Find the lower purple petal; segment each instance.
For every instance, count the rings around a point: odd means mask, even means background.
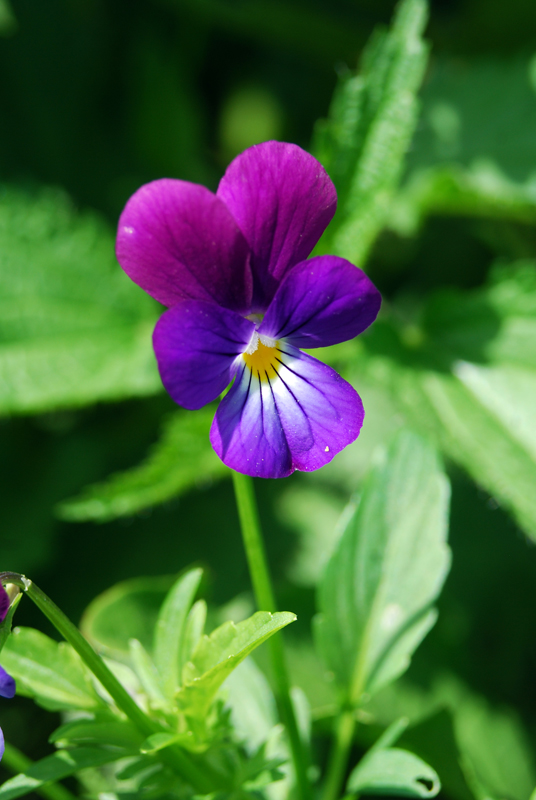
[[[254,323],[231,311],[203,301],[184,301],[165,312],[157,323],[153,336],[153,344],[162,381],[166,390],[175,402],[190,410],[198,409],[217,398],[231,381],[236,368],[236,359],[246,348],[255,328]]]
[[[219,406],[211,428],[210,437],[213,448],[224,463],[236,471],[256,477],[273,478],[285,477],[293,471],[292,458],[275,404],[270,384],[255,377],[244,363],[237,373],[234,384]]]
[[[312,471],[329,463],[336,454],[358,437],[363,422],[364,414],[362,402],[355,390],[331,368],[288,344],[282,343],[278,361],[278,375],[261,382],[244,365],[239,371],[233,386],[218,408],[211,431],[211,442],[217,454],[228,466],[240,472],[254,476],[269,478],[285,477],[295,470]]]
[[[0,697],[2,697],[10,699],[14,697],[16,690],[16,684],[14,679],[0,666]]]

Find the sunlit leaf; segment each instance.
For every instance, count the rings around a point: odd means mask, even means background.
[[[415,434],[405,431],[398,434],[365,481],[358,505],[347,518],[346,527],[328,566],[319,590],[319,614],[315,630],[320,651],[351,703],[358,704],[365,693],[370,695],[405,671],[413,652],[435,621],[434,603],[441,589],[449,568],[450,558],[446,543],[449,485],[432,446]]]
[[[71,709],[96,710],[103,707],[103,702],[95,691],[89,671],[80,658],[68,644],[54,641],[44,634],[31,628],[16,628],[7,641],[1,655],[2,665],[17,681],[17,693],[33,697],[38,704],[50,710],[67,710]]]
[[[75,745],[102,745],[119,747],[129,751],[137,751],[144,738],[130,721],[124,720],[81,719],[61,725],[49,738],[50,743],[54,743],[59,747],[71,747]]]
[[[201,719],[205,716],[221,684],[242,661],[257,647],[282,628],[295,621],[297,616],[289,612],[277,612],[273,614],[261,610],[245,621],[239,623],[227,622],[220,626],[209,636],[203,636],[192,656],[192,660],[186,664],[183,670],[183,686],[177,695],[177,699],[181,707],[188,715]]]
[[[358,793],[388,795],[423,798],[434,797],[440,791],[441,785],[437,773],[421,759],[412,753],[398,748],[378,749],[365,756],[357,767],[352,772],[348,781],[347,790],[349,794]]]

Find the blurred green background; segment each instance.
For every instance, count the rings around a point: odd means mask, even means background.
[[[0,179],[29,191],[43,184],[65,189],[79,209],[96,209],[113,227],[126,200],[140,184],[166,175],[215,186],[230,159],[250,144],[275,137],[309,147],[315,120],[326,115],[338,75],[354,67],[373,26],[390,21],[394,3],[389,0],[78,0],[16,0],[0,6]],[[164,395],[0,421],[1,568],[27,573],[77,622],[94,595],[128,577],[176,572],[195,561],[208,567],[208,601],[221,606],[250,589],[229,482],[206,483],[154,510],[104,524],[59,522],[54,507],[86,486],[140,462],[158,435],[161,418],[175,407]],[[503,510],[459,469],[451,467],[453,490],[451,530],[454,566],[439,604],[439,621],[418,652],[408,678],[427,689],[438,675],[451,671],[495,705],[513,707],[536,744],[536,596],[536,549]],[[520,181],[536,171],[536,54],[536,10],[532,0],[435,0],[427,33],[433,51],[422,94],[425,109],[408,157],[407,171],[452,160],[466,166],[478,158],[493,158],[509,181]],[[536,219],[431,214],[409,237],[394,226],[377,240],[368,270],[387,299],[410,305],[435,287],[480,287],[496,257],[536,257]],[[310,531],[296,507],[318,484],[308,476],[296,475],[286,481],[257,484],[263,521],[281,607],[299,613],[294,637],[305,642],[314,605],[314,590],[296,564]],[[46,735],[57,723],[23,697],[1,707],[1,725],[11,741],[35,759],[49,752]],[[319,518],[330,525],[358,483],[359,471],[324,485]],[[50,630],[28,602],[19,609],[16,622]]]

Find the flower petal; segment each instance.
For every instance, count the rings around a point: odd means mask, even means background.
[[[0,727],[0,762],[2,758],[4,753],[5,746],[3,733],[1,729]]]
[[[2,584],[0,584],[0,623],[3,622],[8,612],[10,605],[10,600],[8,595]]]
[[[231,468],[249,475],[268,478],[285,477],[295,470],[312,471],[324,465],[359,435],[364,416],[362,402],[353,388],[328,366],[289,345],[284,345],[278,358],[279,366],[277,377],[260,381],[245,366],[238,371],[235,383],[220,404],[211,429],[211,442],[217,454]]]
[[[210,303],[199,301],[184,301],[165,312],[158,321],[153,336],[153,344],[162,381],[166,390],[176,403],[191,410],[198,409],[215,399],[229,384],[236,368],[235,360],[247,347],[255,328],[255,324],[233,312]]]
[[[354,338],[368,327],[377,316],[381,303],[381,295],[364,272],[344,259],[334,256],[318,256],[296,265],[284,278],[259,328],[259,332],[275,339],[284,339],[299,347],[317,347],[328,346]]]
[[[334,185],[321,165],[316,159],[296,145],[272,141],[251,147],[236,158],[229,166],[219,185],[217,194],[228,206],[251,248],[254,283],[253,311],[264,311],[273,297],[278,286],[288,269],[308,256],[335,213],[337,197]]]
[[[212,301],[227,308],[245,313],[249,313],[252,287],[248,245],[225,204],[205,187],[180,180],[162,179],[143,186],[129,199],[119,221],[116,250],[119,263],[132,280],[157,300],[170,307],[181,300],[190,299]]]
[[[16,689],[16,684],[14,679],[0,666],[0,697],[11,699],[15,695]]]
[[[269,382],[261,381],[243,364],[239,369],[232,387],[220,404],[211,428],[210,437],[213,448],[224,463],[236,471],[257,477],[272,478],[285,477],[293,472],[292,459],[281,424]]]

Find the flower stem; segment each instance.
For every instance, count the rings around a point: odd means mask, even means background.
[[[257,605],[260,610],[273,612],[277,610],[268,567],[258,516],[252,479],[248,476],[232,471],[235,494],[244,545]],[[300,799],[307,800],[312,792],[307,773],[308,761],[304,744],[299,730],[290,692],[290,683],[281,634],[276,634],[268,640],[279,708],[288,733]]]
[[[338,800],[347,766],[349,754],[351,748],[356,721],[355,718],[355,713],[353,709],[345,709],[340,715],[337,720],[335,731],[335,740],[330,754],[322,796],[322,800]]]
[[[50,598],[31,581],[24,576],[16,573],[0,573],[0,583],[11,583],[20,587],[52,623],[58,631],[73,648],[111,696],[119,709],[127,716],[145,737],[165,730],[149,717],[137,704],[76,627]],[[177,747],[169,747],[159,753],[160,758],[196,790],[205,793],[215,788],[207,778],[207,769],[198,767],[184,751]]]
[[[34,763],[26,756],[11,744],[5,741],[5,749],[2,761],[3,765],[10,771],[16,773],[26,773]],[[47,800],[76,800],[75,796],[65,787],[59,783],[50,783],[32,790]]]

